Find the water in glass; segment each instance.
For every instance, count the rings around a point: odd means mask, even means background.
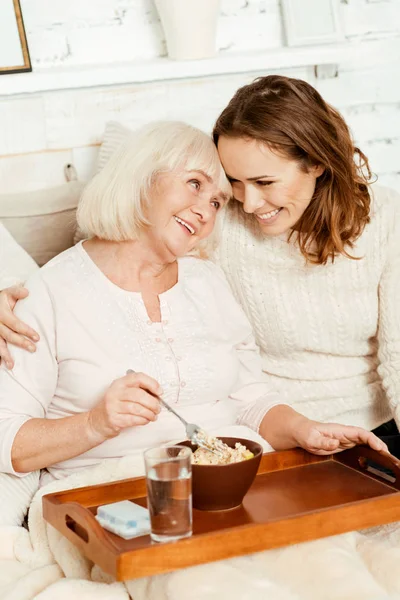
[[[151,536],[154,541],[161,542],[171,541],[190,536],[192,532],[192,490],[191,467],[191,452],[189,448],[175,446],[166,448],[154,448],[145,452],[147,494],[151,523]]]

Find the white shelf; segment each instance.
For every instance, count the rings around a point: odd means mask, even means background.
[[[67,89],[72,89],[135,83],[192,78],[258,71],[268,71],[314,65],[339,64],[350,59],[353,60],[370,61],[381,55],[390,56],[393,39],[383,40],[356,41],[322,45],[273,49],[242,54],[222,53],[211,59],[191,61],[173,61],[167,58],[160,58],[129,63],[79,66],[79,67],[37,69],[31,73],[0,75],[0,96]]]

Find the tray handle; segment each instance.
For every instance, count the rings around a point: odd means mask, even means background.
[[[115,553],[116,549],[110,540],[107,533],[97,521],[91,511],[76,502],[62,504],[59,509],[59,515],[60,523],[65,533],[69,534],[68,537],[75,543],[84,547],[98,548],[100,544],[101,547]]]
[[[367,446],[360,445],[338,454],[334,455],[334,459],[351,467],[371,475],[380,479],[394,487],[400,490],[400,461],[388,452],[382,452],[380,453]]]

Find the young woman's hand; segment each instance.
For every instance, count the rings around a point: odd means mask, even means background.
[[[326,455],[339,452],[353,447],[360,444],[368,445],[373,449],[379,452],[388,452],[386,444],[371,432],[361,428],[353,426],[347,426],[334,423],[322,423],[303,418],[298,424],[295,434],[296,441],[299,446],[314,454],[322,455]]]
[[[14,316],[13,311],[18,300],[27,297],[29,293],[26,289],[20,286],[14,286],[3,290],[0,294],[0,359],[4,361],[8,369],[13,369],[14,363],[6,343],[11,343],[17,346],[25,349],[31,352],[35,352],[36,348],[35,343],[39,341],[39,335],[34,330]]]
[[[88,434],[95,440],[100,442],[116,436],[125,428],[145,425],[156,420],[161,408],[157,396],[162,393],[162,389],[156,380],[142,373],[131,373],[114,381],[107,390],[103,398],[98,405],[88,412]]]

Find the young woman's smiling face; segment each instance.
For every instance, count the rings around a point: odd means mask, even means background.
[[[234,198],[243,204],[243,209],[246,213],[253,214],[265,235],[279,235],[293,229],[308,206],[313,196],[317,178],[323,173],[323,168],[319,166],[311,167],[308,172],[304,172],[296,161],[287,158],[271,150],[267,145],[252,139],[238,138],[223,136],[218,138],[218,152],[225,171],[232,186]]]
[[[209,175],[199,170],[188,171],[184,170],[177,172],[161,173],[153,185],[149,210],[147,217],[152,225],[144,231],[146,236],[161,252],[167,252],[171,258],[183,256],[192,250],[199,242],[207,237],[212,233],[218,213],[226,201],[226,197]]]

